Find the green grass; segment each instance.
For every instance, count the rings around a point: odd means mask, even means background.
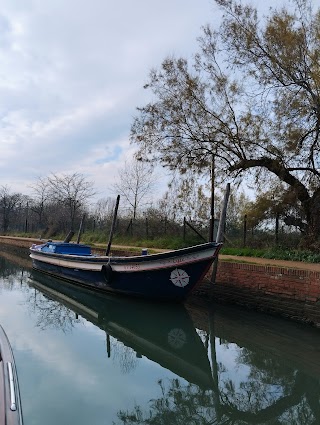
[[[240,248],[223,246],[221,253],[228,255],[266,258],[271,259],[287,260],[314,263],[320,263],[320,253],[304,250],[281,248],[273,248],[269,247],[256,249],[248,247]],[[149,239],[136,237],[122,237],[115,235],[111,245],[116,245],[132,247],[138,247],[151,249],[166,249],[171,250],[199,244],[204,242],[196,238],[188,238],[184,241],[182,237],[177,237],[166,235],[162,237]],[[81,237],[81,242],[92,245],[96,244],[98,245],[107,246],[108,238],[109,235],[97,232],[93,233],[86,232]],[[30,237],[38,238],[39,234],[21,233],[16,233],[11,236]],[[63,240],[65,235],[56,235],[53,239]],[[75,241],[77,237],[77,233],[72,240]]]
[[[240,256],[257,257],[271,259],[287,260],[294,261],[298,261],[314,263],[320,263],[320,254],[309,251],[303,250],[297,250],[282,248],[284,249],[278,248],[254,249],[252,248],[233,248],[223,247],[221,251],[222,254]]]
[[[119,236],[115,234],[112,241],[112,245],[117,245],[148,248],[163,249],[176,249],[199,244],[203,242],[196,237],[192,237],[188,236],[185,241],[182,237],[167,235],[155,238],[149,238],[134,236]],[[107,246],[109,235],[102,232],[86,232],[81,235],[81,243],[102,245]],[[16,232],[10,236],[35,238],[39,238],[39,233],[32,233]],[[61,234],[57,234],[51,238],[57,240],[63,240],[66,235]],[[77,240],[77,234],[76,232],[72,239],[73,242]]]
[[[177,249],[192,245],[200,244],[202,242],[194,238],[188,238],[184,241],[182,237],[171,236],[165,235],[161,237],[154,238],[150,238],[134,236],[120,236],[115,234],[112,241],[112,245],[117,245],[137,247],[151,248],[160,249]],[[81,237],[81,242],[91,244],[98,244],[107,245],[108,241],[109,235],[94,233],[85,232]]]

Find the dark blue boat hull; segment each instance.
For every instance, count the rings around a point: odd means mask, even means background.
[[[106,270],[101,272],[80,270],[53,265],[41,261],[33,260],[33,266],[35,269],[65,280],[78,284],[91,287],[92,289],[141,297],[156,299],[166,299],[181,300],[185,299],[207,272],[212,262],[211,260],[205,260],[196,264],[191,264],[184,267],[184,271],[189,275],[189,285],[184,287],[173,285],[169,278],[170,274],[176,268],[158,270],[156,273],[153,271],[144,271],[132,273],[124,273]]]
[[[92,255],[89,246],[55,242],[50,241],[46,244],[30,247],[30,254],[34,268],[47,274],[98,290],[154,299],[164,299],[181,300],[185,299],[206,274],[221,248],[221,244],[209,243],[183,249],[156,254],[125,257],[102,256]],[[79,248],[79,255],[76,253]]]

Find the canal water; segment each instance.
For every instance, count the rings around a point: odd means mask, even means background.
[[[210,424],[214,425],[281,424],[320,424],[320,330],[281,319],[236,308],[212,304],[208,307],[191,304],[159,304],[101,295],[75,288],[71,285],[32,271],[27,252],[0,247],[0,321],[11,342],[17,366],[25,425],[138,424]]]

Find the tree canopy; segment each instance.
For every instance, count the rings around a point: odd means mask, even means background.
[[[153,92],[153,100],[139,109],[131,127],[131,140],[138,145],[138,158],[149,161],[157,160],[164,166],[184,172],[189,169],[208,176],[213,156],[217,171],[237,179],[252,177],[257,188],[267,188],[270,180],[276,180],[285,193],[291,192],[292,203],[298,205],[302,212],[300,220],[309,240],[316,241],[320,228],[320,216],[318,212],[320,204],[319,136],[320,124],[320,9],[315,11],[310,0],[295,0],[280,8],[270,10],[268,16],[259,16],[258,11],[254,6],[233,0],[214,0],[224,10],[220,27],[214,30],[209,24],[203,28],[199,43],[199,50],[190,64],[185,58],[167,57],[159,68],[151,70],[146,88]]]

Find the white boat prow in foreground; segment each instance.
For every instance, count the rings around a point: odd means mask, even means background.
[[[22,425],[23,423],[22,412],[18,380],[14,357],[10,343],[4,329],[0,326],[0,380],[0,425]]]

